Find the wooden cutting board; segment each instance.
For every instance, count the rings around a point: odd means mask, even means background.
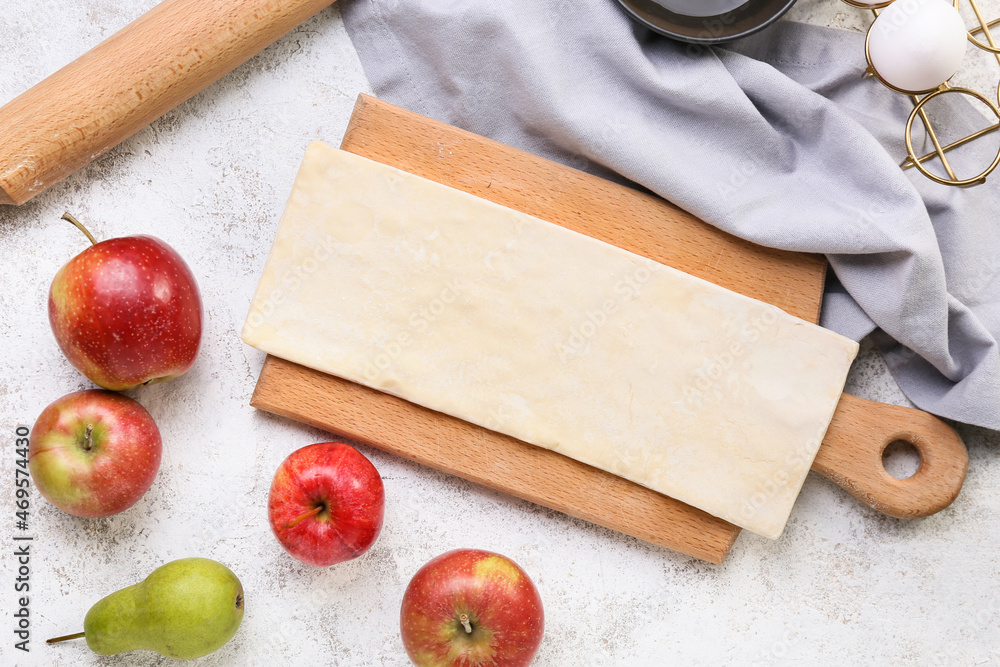
[[[362,95],[359,99],[341,148],[589,235],[776,306],[813,323],[818,321],[826,268],[825,257],[763,248],[726,234],[657,197],[552,162]],[[638,538],[716,563],[722,563],[739,533],[737,527],[687,505],[561,455],[356,384],[270,356],[265,361],[250,404],[258,408],[289,417]],[[813,467],[874,507],[896,516],[923,516],[947,506],[960,489],[968,463],[963,444],[948,426],[923,412],[865,401],[844,394]],[[887,443],[900,439],[912,442],[923,456],[920,471],[908,480],[894,480],[881,467],[881,453]]]

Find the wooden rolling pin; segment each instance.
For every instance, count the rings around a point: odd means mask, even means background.
[[[0,204],[22,204],[80,168],[197,93],[333,2],[329,0],[166,0],[88,52],[0,108]]]

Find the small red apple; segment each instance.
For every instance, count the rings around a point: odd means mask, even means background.
[[[360,556],[370,548],[380,533],[384,515],[384,487],[379,473],[367,458],[350,445],[327,441],[300,448],[288,456],[279,467],[272,482],[268,503],[269,521],[276,538],[292,556],[311,565],[328,566]]]
[[[404,594],[401,609],[401,638],[411,661],[418,667],[525,667],[532,662],[541,644],[544,626],[542,602],[536,588],[524,570],[507,557],[492,552],[470,549],[459,549],[437,556],[419,569],[410,582]]]
[[[181,256],[162,240],[147,236],[120,237],[98,243],[71,215],[66,218],[82,229],[94,244],[65,264],[55,276],[49,292],[48,309],[51,327],[59,346],[71,364],[96,384],[107,389],[123,390],[155,381],[169,380],[186,372],[193,365],[200,345],[202,306],[195,278]]]
[[[137,402],[121,394],[99,390],[85,390],[66,395],[46,407],[36,421],[29,436],[29,470],[35,485],[44,498],[60,509],[72,515],[89,518],[110,516],[133,506],[151,486],[160,465],[162,446],[159,430],[149,413]]]

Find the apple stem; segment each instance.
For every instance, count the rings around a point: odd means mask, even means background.
[[[93,445],[92,440],[92,435],[94,428],[93,424],[88,424],[86,428],[83,446],[85,451],[90,451]]]
[[[281,531],[293,528],[306,519],[318,514],[324,510],[324,506],[320,505],[315,507],[311,510],[297,517],[291,521],[285,523],[284,527],[280,529]]]
[[[467,614],[464,613],[459,616],[459,620],[463,626],[467,634],[472,634],[472,628],[469,617]]]
[[[85,637],[85,632],[79,632],[74,634],[53,638],[46,640],[46,644],[51,644],[59,642],[81,638]]]
[[[70,222],[84,233],[93,245],[98,244],[95,238],[84,225],[77,220],[73,215],[65,211],[61,218]]]

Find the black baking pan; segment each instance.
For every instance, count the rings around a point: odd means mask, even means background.
[[[749,35],[773,23],[793,5],[794,0],[617,0],[634,19],[660,34],[689,43],[704,44],[721,43]]]

